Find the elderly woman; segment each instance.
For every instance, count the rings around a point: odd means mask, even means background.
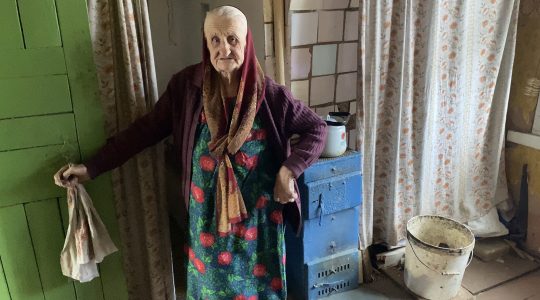
[[[67,178],[77,178],[80,183],[119,166],[135,154],[172,134],[181,172],[181,195],[189,214],[189,230],[186,248],[188,256],[187,294],[190,299],[286,299],[284,226],[283,216],[298,230],[301,226],[300,203],[294,179],[316,160],[322,150],[325,137],[325,122],[299,101],[295,100],[287,89],[265,76],[256,58],[252,39],[245,15],[235,7],[223,6],[208,12],[204,25],[203,62],[189,67],[173,76],[165,92],[157,103],[154,110],[108,141],[95,157],[81,165],[65,166],[55,176],[56,183],[63,186],[68,183]],[[299,142],[291,146],[288,141],[294,133],[300,136]]]

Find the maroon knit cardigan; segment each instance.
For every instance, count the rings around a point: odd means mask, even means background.
[[[175,153],[181,178],[180,191],[180,199],[184,202],[183,211],[170,213],[187,216],[192,166],[192,155],[198,118],[202,109],[201,92],[203,73],[202,63],[187,67],[173,76],[167,88],[151,112],[140,118],[127,128],[109,139],[96,155],[84,163],[91,178],[117,167],[142,150],[157,143],[166,137],[172,134]],[[277,164],[287,166],[297,179],[304,170],[316,161],[323,149],[326,135],[325,122],[300,101],[294,99],[289,90],[266,77],[265,96],[258,114],[267,132],[268,141]],[[300,199],[296,199],[296,204],[287,204],[284,208],[284,217],[299,231],[302,223]],[[294,133],[300,136],[299,142],[291,146],[289,140]]]

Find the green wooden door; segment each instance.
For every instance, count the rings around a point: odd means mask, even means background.
[[[93,63],[85,0],[0,0],[0,300],[65,299],[127,299],[125,280],[122,270],[120,252],[106,258],[100,266],[101,277],[84,284],[74,282],[61,274],[59,259],[67,227],[66,191],[53,185],[52,175],[66,162],[83,160],[93,153],[104,141],[102,108],[98,97],[97,82]],[[103,220],[116,244],[120,245],[114,211],[110,176],[104,176],[86,185]]]

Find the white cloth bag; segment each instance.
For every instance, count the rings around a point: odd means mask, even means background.
[[[69,215],[69,225],[64,246],[61,252],[60,259],[62,273],[66,276],[82,282],[87,282],[99,276],[97,263],[101,263],[104,257],[118,250],[112,241],[105,227],[93,205],[92,200],[82,185],[78,183],[67,188],[67,200]]]

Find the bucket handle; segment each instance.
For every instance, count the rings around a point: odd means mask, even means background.
[[[409,242],[410,247],[412,251],[416,257],[418,261],[422,263],[426,268],[437,273],[439,273],[442,275],[448,276],[457,275],[461,275],[461,273],[459,272],[441,272],[434,269],[425,264],[418,256],[415,251],[414,248],[413,244]],[[467,264],[465,267],[465,269],[469,266],[472,261],[474,248],[470,253],[469,258]]]

